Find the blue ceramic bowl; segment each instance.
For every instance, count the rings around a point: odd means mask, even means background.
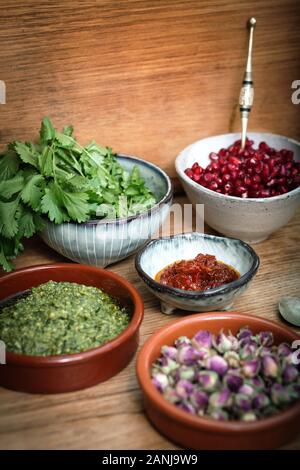
[[[165,237],[151,241],[137,253],[135,264],[138,274],[153,294],[160,299],[162,312],[170,314],[176,309],[199,312],[222,310],[231,308],[235,299],[244,292],[258,270],[259,264],[259,258],[253,249],[246,243],[237,239],[220,237],[193,232],[181,234],[169,237]],[[232,266],[240,273],[240,279],[222,286],[204,291],[187,291],[163,285],[155,281],[155,277],[160,270],[176,261],[196,258],[199,253],[213,255],[220,261]]]
[[[118,155],[117,159],[124,169],[130,171],[136,164],[139,168],[140,174],[145,180],[147,185],[157,197],[157,204],[150,210],[135,216],[111,220],[92,220],[82,224],[70,223],[65,223],[58,225],[46,221],[46,226],[41,235],[42,239],[52,248],[64,256],[76,262],[100,267],[104,267],[127,257],[136,251],[150,239],[152,234],[156,232],[167,216],[172,202],[172,189],[170,179],[165,172],[152,163],[128,155]]]

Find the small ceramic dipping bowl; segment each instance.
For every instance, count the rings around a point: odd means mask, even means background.
[[[51,280],[72,282],[97,287],[119,300],[120,304],[126,306],[131,311],[132,317],[128,327],[117,337],[101,346],[76,354],[52,356],[31,356],[18,354],[6,351],[6,364],[0,365],[0,386],[15,390],[34,393],[56,393],[73,391],[89,387],[106,380],[119,372],[129,363],[136,351],[139,339],[139,329],[143,316],[143,302],[138,292],[130,283],[115,273],[89,266],[67,263],[36,266],[17,270],[0,278],[0,300],[4,299]]]
[[[185,173],[185,169],[192,166],[194,162],[198,162],[204,168],[210,163],[209,158],[210,152],[215,152],[228,147],[241,136],[237,132],[209,137],[200,140],[186,147],[176,158],[176,170],[187,195],[193,204],[204,204],[205,216],[205,222],[216,230],[224,235],[241,239],[249,243],[257,243],[263,241],[275,231],[287,224],[294,214],[300,202],[300,187],[282,195],[266,198],[242,198],[220,194],[202,186],[190,179]],[[256,148],[262,140],[277,150],[284,149],[292,150],[296,161],[300,162],[300,143],[292,139],[283,136],[266,133],[250,132],[246,135],[253,141]]]
[[[151,241],[137,254],[135,262],[136,269],[139,275],[151,292],[160,299],[162,313],[171,314],[176,309],[189,311],[200,312],[230,309],[237,297],[243,293],[257,272],[259,265],[259,258],[253,249],[248,245],[240,240],[193,232],[181,234],[169,237],[164,237]],[[177,261],[193,259],[200,253],[214,255],[217,259],[235,268],[240,274],[240,279],[222,286],[204,291],[187,291],[163,285],[156,281],[155,277],[160,270]]]
[[[294,438],[299,431],[300,409],[300,400],[278,414],[252,422],[228,421],[219,421],[190,414],[178,408],[173,404],[167,401],[152,383],[150,373],[151,365],[158,359],[162,345],[172,346],[178,337],[183,336],[192,337],[200,330],[207,330],[215,334],[219,333],[221,329],[236,334],[241,327],[248,325],[254,334],[264,330],[273,332],[275,344],[283,342],[291,343],[299,337],[296,333],[284,326],[256,316],[240,314],[236,312],[225,313],[215,312],[210,314],[191,315],[179,320],[169,323],[149,338],[141,349],[137,359],[137,376],[142,391],[145,410],[150,420],[159,431],[171,440],[186,448],[216,450],[269,449],[278,448]]]

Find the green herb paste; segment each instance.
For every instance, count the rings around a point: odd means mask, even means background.
[[[74,283],[50,281],[31,290],[28,296],[18,300],[13,304],[3,308],[0,315],[0,340],[4,341],[8,351],[28,355],[46,356],[76,353],[96,347],[112,339],[121,333],[127,326],[130,320],[129,312],[108,295],[97,288]]]

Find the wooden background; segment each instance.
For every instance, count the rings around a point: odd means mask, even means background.
[[[173,161],[178,152],[188,144],[204,136],[239,130],[239,115],[237,103],[245,62],[247,43],[246,20],[255,14],[258,23],[254,40],[254,61],[255,101],[251,119],[251,130],[266,130],[300,139],[299,107],[291,103],[291,82],[300,78],[300,0],[125,0],[121,1],[95,0],[58,0],[50,1],[0,0],[0,79],[7,83],[7,105],[0,105],[0,148],[13,139],[31,139],[36,137],[42,116],[49,115],[58,127],[70,122],[75,125],[76,135],[83,143],[93,138],[124,153],[135,154],[158,163],[174,176]]]

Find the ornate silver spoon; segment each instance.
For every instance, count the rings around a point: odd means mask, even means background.
[[[249,30],[249,37],[248,54],[245,72],[239,100],[242,130],[241,135],[241,145],[242,149],[245,147],[247,128],[250,113],[252,105],[253,105],[254,93],[252,74],[252,60],[253,38],[253,34],[256,23],[256,18],[250,18],[247,23]]]

